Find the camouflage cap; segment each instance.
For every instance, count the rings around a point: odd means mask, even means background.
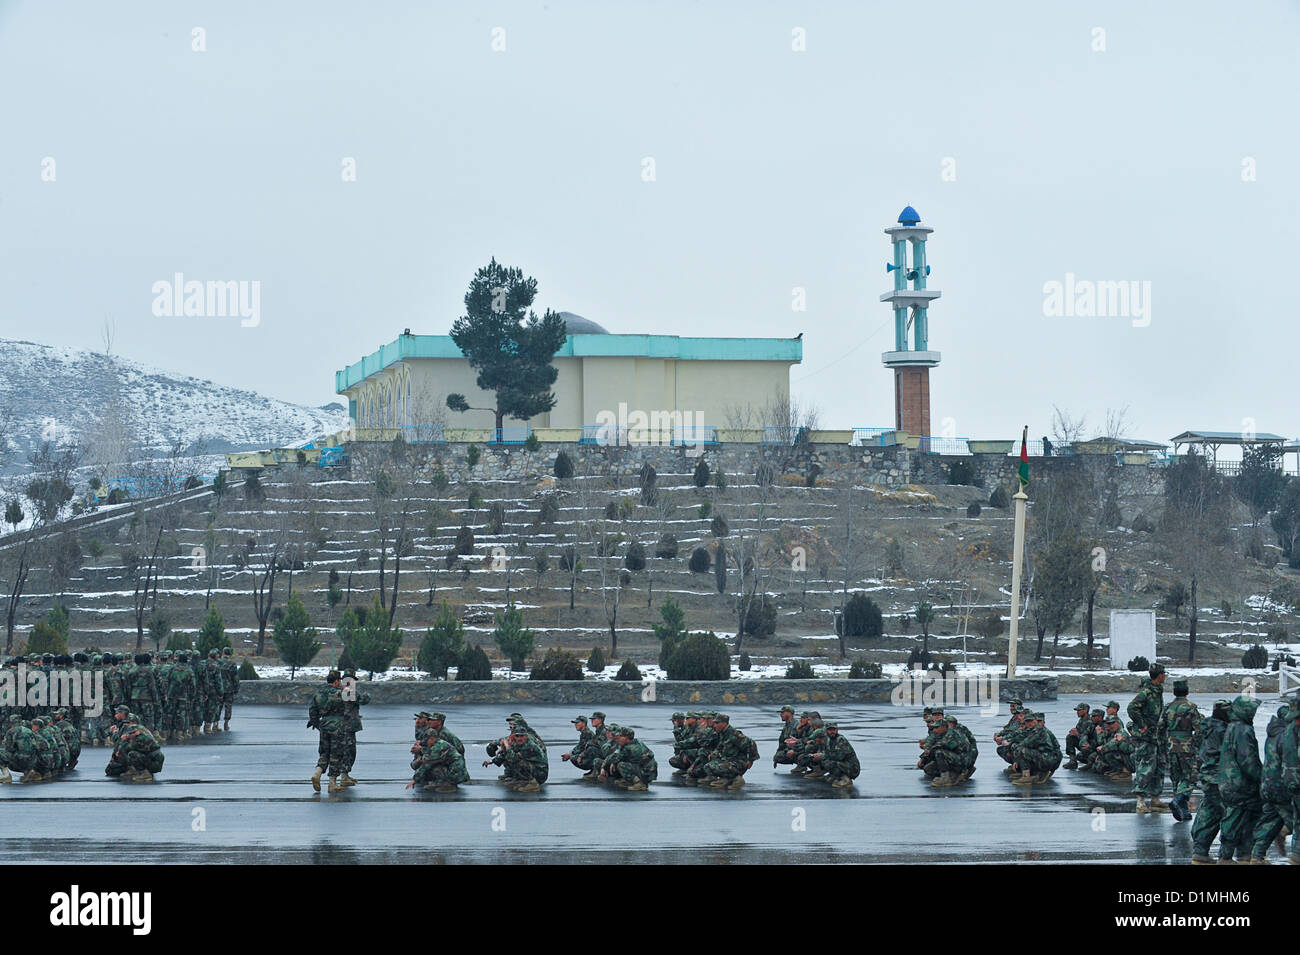
[[[511,724],[511,735],[520,736],[528,736],[528,730],[522,723],[516,722]]]
[[[1114,708],[1117,710],[1122,708],[1120,702],[1113,700],[1111,700],[1106,703],[1106,708]]]
[[[33,728],[39,727],[43,727],[46,721],[43,717],[39,716],[34,716],[31,721]]]
[[[522,720],[523,718],[521,713],[517,712],[511,712],[506,718],[507,721]]]
[[[838,730],[838,723],[835,721],[829,721],[824,724],[824,728],[828,729],[834,729]]]
[[[579,715],[572,720],[571,721],[572,724],[576,724],[580,722],[586,723],[588,718],[584,715]]]
[[[683,720],[686,718],[685,714],[679,711],[673,713],[670,718],[672,721]]]
[[[1007,701],[1010,705],[1017,706],[1022,705],[1022,700],[1018,698],[1013,697]]]
[[[606,714],[600,711],[593,711],[591,715],[593,719],[599,719],[603,722],[606,718]]]
[[[625,737],[630,739],[635,738],[635,731],[629,727],[620,727],[616,730],[616,735]]]
[[[232,647],[228,645],[222,648],[222,655],[227,656],[233,655],[233,651]]]
[[[800,719],[811,719],[813,715],[810,711],[805,711],[800,714]]]
[[[1154,663],[1150,665],[1148,672],[1151,678],[1155,677],[1166,672],[1165,668],[1162,664]]]
[[[1091,711],[1090,716],[1095,717],[1104,717],[1105,714],[1103,709],[1099,708],[1093,708]]]
[[[414,717],[416,719],[430,719],[432,715],[425,711],[415,712]]]
[[[784,705],[779,712],[784,713],[788,712],[792,714],[796,711],[793,705]]]
[[[1220,707],[1227,708],[1231,706],[1231,701],[1224,699],[1219,699],[1214,702],[1214,707]]]
[[[20,714],[15,713],[9,715],[8,720],[9,723],[18,723],[22,721],[22,718]]]
[[[1279,708],[1276,715],[1279,719],[1284,721],[1292,718],[1292,711],[1290,705],[1284,702]]]
[[[1091,709],[1090,704],[1085,702],[1081,702],[1074,707],[1075,711],[1084,710],[1086,711]]]
[[[946,717],[947,722],[952,725],[958,725],[959,721],[958,717],[954,715],[951,715]]]
[[[1173,688],[1174,695],[1187,695],[1189,691],[1189,687],[1188,683],[1185,679],[1174,681]]]
[[[438,712],[434,712],[426,718],[437,721],[445,722],[446,719],[445,714]]]
[[[1105,725],[1120,724],[1121,721],[1118,715],[1111,715],[1105,719]]]
[[[716,713],[712,715],[715,722],[724,722],[729,724],[730,720],[729,715],[722,713]]]

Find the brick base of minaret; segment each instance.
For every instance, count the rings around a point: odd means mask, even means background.
[[[896,428],[915,436],[931,436],[930,417],[929,367],[895,367],[895,388]]]

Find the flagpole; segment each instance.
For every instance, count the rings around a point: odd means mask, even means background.
[[[1028,498],[1024,490],[1028,482],[1027,445],[1027,424],[1022,433],[1021,461],[1018,474],[1019,488],[1015,496],[1013,562],[1011,592],[1010,625],[1007,672],[1007,679],[1014,679],[1016,674],[1022,565],[1023,565],[1025,521],[1025,509]]]

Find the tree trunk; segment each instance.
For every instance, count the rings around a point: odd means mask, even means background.
[[[495,426],[494,437],[495,443],[500,444],[503,438],[502,431],[503,433],[504,412],[498,408],[495,413]]]
[[[1037,627],[1037,647],[1035,657],[1035,662],[1040,662],[1042,657],[1043,646],[1045,638],[1045,627]]]
[[[1091,662],[1094,645],[1094,610],[1097,588],[1092,588],[1089,593],[1087,607],[1086,622],[1087,642],[1085,654],[1085,662]]]
[[[1195,574],[1191,577],[1189,623],[1189,663],[1194,662],[1195,656],[1198,608],[1197,587],[1197,578]]]

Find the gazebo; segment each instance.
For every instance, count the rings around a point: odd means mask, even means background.
[[[1287,439],[1278,435],[1267,433],[1200,431],[1184,431],[1171,439],[1176,457],[1182,445],[1190,448],[1199,447],[1212,466],[1217,463],[1217,451],[1222,446],[1237,446],[1247,448],[1273,444],[1283,445]]]

